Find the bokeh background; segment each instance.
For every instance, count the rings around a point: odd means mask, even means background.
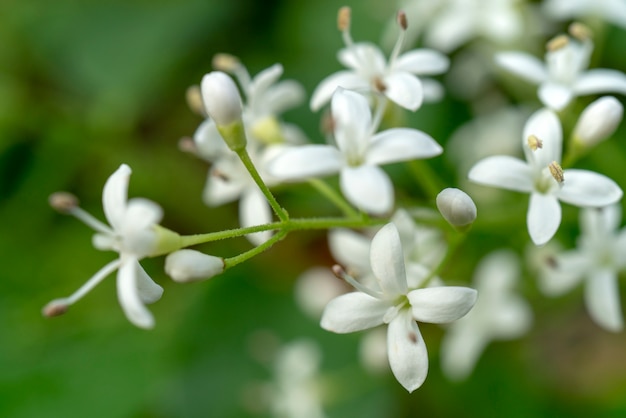
[[[432,362],[425,386],[409,396],[389,374],[374,376],[358,367],[357,354],[360,335],[334,335],[320,329],[315,321],[302,314],[293,299],[293,282],[302,271],[314,265],[331,265],[323,231],[293,235],[267,253],[208,282],[182,285],[171,282],[162,271],[163,258],[147,260],[142,265],[165,290],[163,299],[151,307],[158,325],[152,332],[137,329],[127,322],[116,301],[114,278],[109,278],[62,317],[44,320],[39,311],[51,299],[70,294],[113,256],[92,248],[90,230],[75,220],[58,214],[48,207],[47,195],[60,189],[75,193],[87,211],[102,218],[101,191],[106,178],[123,162],[134,168],[129,195],[146,197],[161,204],[165,213],[164,225],[181,233],[209,232],[237,226],[237,204],[208,209],[200,200],[208,165],[178,150],[178,139],[192,134],[201,120],[186,107],[185,91],[211,69],[211,59],[216,52],[237,54],[253,74],[277,62],[283,63],[286,77],[300,80],[309,94],[322,78],[340,68],[334,53],[343,45],[336,29],[336,12],[344,1],[164,0],[2,0],[0,12],[0,416],[14,418],[51,417],[128,417],[143,418],[268,416],[254,392],[255,383],[272,381],[272,369],[259,360],[259,346],[269,332],[284,343],[308,336],[320,343],[323,354],[321,373],[330,397],[324,408],[330,417],[526,416],[626,417],[626,336],[602,331],[585,316],[580,291],[555,301],[543,298],[529,274],[521,287],[533,303],[536,319],[532,332],[523,339],[489,346],[470,380],[454,384],[441,375],[437,352],[442,330],[435,326],[422,326]],[[450,95],[442,103],[425,107],[407,120],[410,125],[428,132],[442,144],[472,115],[472,107]],[[366,0],[353,3],[353,37],[378,42],[396,9],[394,2]],[[626,188],[625,130],[621,128],[612,142],[603,144],[579,165],[604,172]],[[466,281],[479,256],[505,243],[523,252],[528,237],[522,235],[495,240],[479,229],[449,271]],[[598,65],[626,70],[626,31],[609,27],[604,33]],[[308,188],[278,190],[286,205],[314,214],[317,198]],[[319,120],[304,104],[284,117],[301,126],[314,141],[320,141]],[[200,247],[213,254],[230,257],[249,248],[247,241],[240,239]],[[566,207],[566,218],[560,237],[571,246],[576,232],[576,211]],[[452,164],[441,157],[431,164],[452,187],[457,179]],[[525,200],[520,197],[517,212],[523,216]]]

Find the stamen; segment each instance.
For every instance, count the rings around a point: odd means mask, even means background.
[[[529,147],[532,151],[536,151],[538,149],[542,148],[543,144],[543,141],[536,136],[531,134],[528,138],[527,141]]]
[[[546,45],[546,49],[551,52],[557,51],[558,50],[566,46],[569,42],[569,38],[565,35],[558,35],[547,43]]]
[[[397,21],[399,25],[403,31],[407,30],[408,26],[408,24],[406,14],[403,10],[399,10],[397,14]]]
[[[549,268],[556,269],[559,267],[559,264],[555,256],[547,256],[545,259],[545,261]]]
[[[399,11],[397,17],[397,21],[401,29],[401,30],[393,50],[389,58],[389,66],[393,65],[398,56],[399,56],[403,46],[406,35],[406,29],[408,25],[405,12],[403,11]]]
[[[205,108],[203,104],[200,86],[194,85],[189,87],[186,91],[186,100],[187,104],[192,111],[193,112],[205,118],[208,116],[206,112]]]
[[[66,299],[55,299],[47,304],[42,310],[42,315],[46,317],[53,317],[62,315],[66,313],[68,309],[69,305],[66,301]]]
[[[239,59],[233,55],[225,53],[218,53],[213,56],[212,63],[213,68],[217,70],[225,72],[230,73],[234,72],[237,68],[241,66],[241,63]]]
[[[333,274],[338,278],[345,281],[352,286],[357,290],[361,292],[369,295],[377,299],[382,299],[382,294],[371,289],[365,286],[349,275],[343,267],[339,265],[334,265],[332,268]]]
[[[564,182],[563,170],[561,166],[555,161],[551,162],[548,167],[553,178],[560,184]]]
[[[568,27],[568,32],[575,38],[583,42],[591,39],[593,34],[590,28],[583,24],[579,22],[574,22]]]
[[[230,177],[224,172],[218,169],[215,168],[211,170],[211,174],[212,176],[222,180],[222,181],[226,182],[230,181]]]
[[[68,306],[75,303],[83,297],[88,293],[97,285],[114,271],[120,267],[121,263],[121,259],[117,259],[110,262],[103,267],[93,276],[76,291],[70,296],[66,298],[61,300],[65,301],[66,305]]]
[[[381,93],[383,93],[386,91],[387,87],[383,81],[380,77],[374,77],[372,81],[372,83],[374,87],[375,90]]]
[[[110,235],[114,233],[112,229],[108,226],[91,215],[79,207],[77,206],[73,208],[67,213],[72,215],[84,223],[91,228],[97,231],[105,234]]]
[[[343,40],[346,47],[351,47],[354,43],[351,36],[350,32],[351,18],[351,8],[347,6],[339,8],[337,19],[337,26],[342,35]]]
[[[49,195],[49,203],[52,208],[64,214],[70,214],[72,210],[77,207],[79,203],[77,197],[71,193],[65,192],[57,192]]]
[[[183,137],[179,139],[178,143],[178,147],[180,151],[192,154],[198,154],[198,149],[194,141],[191,137]]]
[[[326,112],[322,117],[320,123],[320,128],[321,132],[325,135],[331,135],[334,133],[336,125],[335,120],[330,112]]]

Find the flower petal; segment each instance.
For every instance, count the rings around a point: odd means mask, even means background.
[[[608,69],[592,69],[580,75],[574,84],[573,87],[574,92],[578,95],[583,95],[601,93],[617,93],[626,94],[626,74],[620,71]]]
[[[572,289],[581,282],[588,273],[590,268],[594,262],[586,253],[575,250],[555,255],[552,263],[541,270],[538,282],[539,288],[545,295],[553,297],[562,295]]]
[[[239,216],[241,227],[248,227],[270,223],[272,219],[272,213],[266,198],[258,187],[252,186],[245,190],[241,197],[239,204]],[[264,231],[246,235],[246,238],[253,244],[258,246],[269,239],[272,235],[272,231]]]
[[[336,261],[350,270],[356,269],[355,275],[360,276],[368,273],[371,269],[369,259],[371,240],[364,235],[348,229],[331,229],[328,235],[330,251]]]
[[[250,84],[249,89],[247,93],[248,96],[257,96],[261,95],[267,91],[274,83],[276,83],[283,73],[283,66],[279,63],[277,63],[263,70],[256,75]]]
[[[370,164],[378,165],[410,160],[415,159],[428,158],[436,156],[442,153],[443,149],[433,138],[423,132],[415,129],[403,128],[396,128],[384,131],[377,134],[372,138],[372,143],[367,152],[366,158],[366,162]]]
[[[117,277],[117,290],[119,302],[129,321],[135,325],[141,328],[149,329],[154,327],[154,319],[150,311],[146,309],[141,299],[138,285],[139,263],[135,258],[127,257],[122,263],[119,269]]]
[[[122,164],[108,179],[103,189],[103,207],[105,215],[110,225],[116,230],[120,227],[126,211],[127,197],[127,192],[131,170],[128,165]]]
[[[224,140],[218,132],[215,122],[211,119],[205,119],[196,130],[193,136],[194,142],[198,151],[199,156],[209,161],[214,161],[220,157],[226,155],[230,152]]]
[[[548,74],[544,63],[536,57],[526,53],[518,52],[504,52],[496,54],[495,59],[497,65],[506,70],[534,84],[540,84],[548,78]]]
[[[371,127],[371,113],[367,99],[362,94],[340,88],[335,91],[332,97],[331,106],[331,111],[333,120],[335,140],[339,149],[349,158],[353,157],[359,159],[365,152],[370,143],[371,135],[370,131]]]
[[[601,174],[585,170],[574,169],[564,170],[563,176],[564,180],[560,189],[557,193],[558,198],[564,202],[577,206],[590,207],[600,207],[615,203],[620,200],[623,194],[622,189],[611,179]]]
[[[310,107],[312,111],[316,111],[329,102],[333,94],[338,87],[342,87],[346,89],[357,90],[364,90],[369,88],[368,82],[352,71],[341,71],[332,74],[320,82],[312,94],[310,102]]]
[[[413,111],[417,110],[422,104],[424,95],[421,81],[414,75],[408,72],[400,71],[396,71],[383,78],[383,82],[385,86],[384,95],[392,101],[400,106]]]
[[[267,171],[270,175],[278,178],[295,180],[304,179],[311,177],[327,175],[337,173],[343,165],[343,159],[341,153],[335,147],[328,145],[319,145],[307,145],[289,148],[286,149],[267,164]]]
[[[460,324],[453,329],[448,331],[441,343],[441,364],[444,374],[449,378],[457,381],[465,379],[472,371],[489,340],[483,334],[472,327],[464,327]]]
[[[371,43],[366,42],[362,42],[340,50],[338,54],[338,60],[345,66],[359,72],[366,70],[375,73],[381,73],[385,70],[386,64],[386,59],[379,47]]]
[[[623,329],[623,322],[620,298],[616,273],[608,269],[602,269],[594,272],[587,281],[584,295],[587,308],[589,314],[596,323],[609,331],[618,332]]]
[[[574,93],[572,89],[561,84],[550,82],[545,82],[540,85],[538,92],[538,96],[542,103],[552,109],[559,111],[566,107],[574,97]]]
[[[561,218],[561,208],[557,198],[553,195],[549,194],[532,193],[530,197],[529,206],[527,214],[527,225],[530,236],[535,245],[542,245],[548,242],[554,235],[560,226]]]
[[[262,98],[263,102],[258,105],[264,107],[264,114],[279,115],[286,111],[299,105],[303,102],[306,96],[305,90],[301,84],[293,80],[285,80],[273,86],[265,94]]]
[[[401,244],[399,233],[395,224],[389,223],[379,230],[372,240],[370,251],[370,261],[372,270],[381,287],[386,297],[391,298],[406,294],[407,290],[407,283],[404,260],[404,255]]]
[[[524,127],[522,141],[522,145],[528,162],[534,161],[534,167],[538,168],[542,170],[554,161],[560,162],[562,151],[562,130],[560,121],[558,117],[552,110],[544,108],[532,114],[529,118]],[[542,140],[542,147],[532,151],[528,145],[528,138],[531,134]]]
[[[468,174],[470,180],[477,183],[521,192],[531,192],[533,188],[531,168],[527,163],[517,158],[506,156],[492,156],[483,159],[476,163],[471,169]]]
[[[360,209],[372,214],[384,214],[392,209],[394,202],[394,193],[393,186],[388,176],[383,170],[376,166],[360,166],[358,167],[347,167],[342,169],[340,173],[340,187],[344,195],[348,201]]]
[[[432,75],[441,74],[447,71],[450,65],[450,62],[448,57],[440,52],[432,49],[414,49],[403,54],[393,63],[392,70],[405,71],[417,75]]]
[[[428,358],[427,349],[416,322],[411,318],[410,311],[404,310],[389,323],[387,334],[387,341],[389,364],[394,375],[400,384],[411,393],[422,385],[428,373]]]
[[[449,286],[441,286],[412,290],[407,296],[411,305],[411,311],[414,319],[421,322],[434,323],[448,323],[456,320],[467,314],[474,305],[477,298],[477,290],[465,287]]]
[[[383,317],[390,307],[389,303],[360,292],[352,292],[340,296],[330,301],[324,310],[321,321],[321,327],[329,331],[337,333],[348,333],[358,331],[375,327],[383,323]]]
[[[137,262],[137,270],[136,283],[139,296],[142,302],[148,304],[158,301],[161,297],[164,291],[162,287],[153,281],[151,277],[147,274],[141,265]]]

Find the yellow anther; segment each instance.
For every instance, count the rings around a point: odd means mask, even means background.
[[[186,98],[187,104],[192,111],[193,112],[203,117],[207,117],[203,102],[201,93],[200,86],[194,85],[189,87],[186,91]]]
[[[551,162],[548,167],[553,178],[560,184],[564,182],[564,173],[562,167],[555,161]]]
[[[569,43],[569,39],[567,35],[558,35],[549,41],[546,45],[546,49],[551,52],[557,51],[558,50],[564,47]]]
[[[351,21],[351,8],[347,6],[339,8],[337,20],[337,24],[339,31],[343,32],[349,30]]]
[[[230,73],[234,71],[241,66],[240,60],[235,56],[230,54],[224,53],[215,54],[212,60],[212,67],[216,70],[222,71]]]
[[[536,136],[531,134],[528,138],[527,141],[529,147],[532,151],[536,151],[538,149],[542,148],[543,144],[542,140],[540,139]]]
[[[591,39],[593,34],[590,28],[583,24],[579,22],[574,22],[569,26],[568,30],[571,36],[583,42]]]

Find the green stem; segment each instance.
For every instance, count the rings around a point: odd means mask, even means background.
[[[237,151],[237,154],[255,182],[262,192],[275,213],[281,221],[286,221],[290,218],[284,208],[282,208],[262,179],[255,166],[251,160],[247,150],[244,148]]]
[[[276,234],[266,241],[260,245],[249,250],[239,255],[229,258],[224,259],[224,271],[239,264],[265,251],[271,247],[277,242],[283,239],[288,234],[289,230],[281,230]]]
[[[312,178],[307,181],[319,192],[323,195],[329,200],[339,209],[346,215],[350,217],[356,218],[360,216],[358,212],[341,196],[323,180]]]
[[[409,162],[408,165],[413,176],[416,182],[420,184],[425,192],[434,200],[442,189],[439,184],[437,176],[431,168],[423,161],[415,160]]]
[[[231,238],[239,237],[247,234],[271,230],[277,230],[282,228],[284,224],[283,222],[274,222],[272,223],[266,224],[242,228],[231,229],[222,231],[202,234],[198,234],[185,236],[181,236],[182,247],[187,247],[199,244],[221,240]]]

